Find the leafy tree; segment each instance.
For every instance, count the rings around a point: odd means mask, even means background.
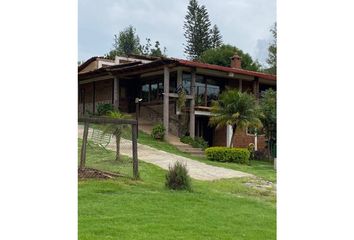
[[[187,10],[187,14],[186,14],[183,28],[185,32],[184,35],[186,39],[185,49],[184,51],[190,59],[195,59],[199,57],[203,52],[211,47],[211,43],[210,28],[211,24],[208,13],[204,5],[200,6],[196,0],[190,0]]]
[[[152,47],[151,40],[150,38],[146,38],[146,43],[145,45],[141,45],[139,50],[142,55],[146,55],[158,57],[166,56],[166,48],[165,46],[163,52],[160,47],[160,42],[158,41],[155,42],[154,48],[150,48]]]
[[[255,97],[247,93],[236,90],[227,90],[220,95],[219,100],[212,103],[212,107],[211,111],[214,115],[210,118],[209,123],[211,126],[215,126],[219,127],[224,126],[231,125],[233,130],[233,134],[231,140],[231,148],[237,129],[244,129],[249,126],[256,126],[260,127],[262,125],[260,120],[258,117],[258,111]]]
[[[235,53],[241,57],[241,65],[242,69],[244,69],[254,71],[260,71],[261,67],[261,65],[257,62],[259,61],[254,61],[251,56],[247,53],[245,53],[241,50],[234,46],[230,45],[226,44],[228,45],[223,45],[217,48],[209,49],[202,53],[202,54],[199,59],[199,61],[206,63],[229,67],[230,65],[230,59]]]
[[[117,55],[126,56],[130,54],[138,54],[140,53],[139,48],[140,50],[140,40],[136,32],[135,27],[134,29],[131,25],[129,26],[119,33],[119,35],[114,35],[114,41],[113,45],[114,49],[109,52],[108,57],[113,59]]]
[[[222,44],[222,37],[218,28],[215,24],[211,30],[211,47],[214,48],[220,47]]]
[[[273,41],[268,48],[268,58],[266,61],[270,66],[270,68],[266,70],[267,72],[272,74],[276,74],[277,70],[277,25],[275,22],[273,26],[270,30],[273,36]]]
[[[120,144],[122,135],[124,130],[128,128],[128,125],[124,124],[108,124],[104,131],[104,133],[109,133],[114,135],[116,140],[116,161],[119,161],[120,159]],[[130,117],[118,111],[109,111],[107,115],[108,117],[116,119],[126,119]]]
[[[268,90],[261,92],[260,105],[261,110],[260,119],[261,121],[265,131],[265,135],[267,139],[268,145],[268,150],[271,150],[271,148],[276,142],[276,93],[277,92],[272,89],[266,89]]]

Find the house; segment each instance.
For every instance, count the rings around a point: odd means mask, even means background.
[[[201,136],[212,146],[225,146],[230,144],[232,127],[219,128],[209,127],[208,122],[211,115],[210,111],[211,101],[216,100],[221,92],[227,88],[233,88],[252,93],[258,98],[261,92],[269,88],[276,89],[276,76],[258,72],[241,69],[241,59],[236,55],[230,59],[230,67],[226,67],[173,58],[160,58],[132,55],[128,57],[117,57],[113,60],[97,57],[91,58],[78,67],[79,116],[88,112],[95,113],[98,104],[105,103],[113,104],[115,108],[128,113],[138,113],[140,119],[153,123],[162,122],[166,129],[166,134],[180,135],[186,132],[192,137]],[[257,143],[259,149],[265,148],[265,137],[261,135],[256,138],[249,130],[238,129],[233,145],[239,147],[247,147],[249,143]],[[181,87],[185,88],[186,95],[186,105],[180,112],[177,106],[178,95],[177,91]],[[135,98],[142,98],[140,105],[135,103]]]

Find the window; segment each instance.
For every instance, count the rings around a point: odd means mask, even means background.
[[[158,101],[164,98],[163,97],[162,93],[164,92],[163,80],[163,76],[162,75],[160,76],[156,76],[142,79],[141,91],[140,95],[143,100],[143,102],[147,102]]]
[[[218,99],[220,92],[220,83],[217,83],[217,81],[212,79],[207,79],[207,106],[211,106],[211,102]]]
[[[148,102],[149,100],[149,85],[148,83],[143,85],[142,84],[141,95],[141,96],[144,102]]]
[[[205,106],[206,88],[205,80],[203,76],[197,75],[196,80],[195,96],[196,96],[195,104],[198,106]]]
[[[191,93],[191,77],[192,79],[191,73],[183,73],[182,78],[182,85],[184,89],[185,90],[187,95],[190,95]]]
[[[177,72],[171,72],[170,75],[169,91],[171,93],[176,93],[177,91]]]
[[[153,101],[158,99],[158,83],[152,83],[150,86],[150,101]]]

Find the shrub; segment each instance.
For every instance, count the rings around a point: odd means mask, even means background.
[[[151,135],[154,139],[163,139],[163,138],[165,134],[165,128],[162,124],[158,124],[154,126],[152,130]]]
[[[188,136],[182,136],[180,139],[180,141],[184,143],[189,144],[193,147],[196,148],[200,148],[204,149],[208,147],[208,143],[202,138],[200,137],[196,137],[194,140],[192,137]]]
[[[189,174],[188,176],[188,171],[185,164],[182,163],[177,161],[172,167],[170,165],[168,171],[166,175],[166,180],[165,184],[167,188],[175,190],[191,190],[191,180]]]
[[[192,145],[194,147],[205,149],[208,147],[208,142],[204,140],[204,139],[200,137],[196,137],[193,142]]]
[[[206,149],[205,154],[206,152],[207,159],[214,161],[227,162],[233,162],[243,164],[249,164],[250,152],[245,148],[239,148],[219,147],[211,147]]]
[[[254,152],[254,158],[252,159],[262,161],[267,161],[269,158],[267,153],[268,152],[259,150]]]
[[[180,140],[182,143],[191,144],[192,144],[193,140],[193,138],[189,136],[182,136],[181,138],[180,136]]]
[[[110,112],[114,111],[114,108],[112,104],[98,104],[97,107],[97,115],[100,116],[104,116],[108,114]]]

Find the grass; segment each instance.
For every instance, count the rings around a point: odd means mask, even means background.
[[[119,178],[112,180],[79,180],[79,239],[199,239],[276,239],[276,211],[274,195],[269,192],[259,192],[242,184],[248,179],[235,179],[221,180],[209,182],[192,180],[193,192],[183,191],[172,191],[164,188],[165,171],[156,166],[140,161],[139,164],[140,180],[136,181],[126,178]],[[108,171],[128,173],[132,170],[128,167],[123,168],[113,160],[115,155],[113,151],[105,151],[95,146],[87,148],[87,166],[94,167]],[[131,167],[129,158],[123,158],[126,165]]]
[[[206,163],[210,165],[222,167],[231,169],[245,172],[253,174],[262,178],[268,181],[275,183],[276,181],[276,172],[273,167],[273,164],[266,161],[261,161],[251,160],[251,165],[244,165],[232,163],[222,162],[217,162],[206,159],[206,157],[200,157],[192,156],[191,154],[182,152],[174,146],[165,141],[159,141],[152,138],[151,135],[146,133],[142,131],[139,131],[138,140],[139,143],[147,145],[157,149],[165,151],[171,153],[189,158]],[[124,138],[131,139],[130,129],[124,132]],[[98,127],[92,124],[91,127]]]
[[[232,163],[228,163],[218,162],[208,160],[204,157],[200,157],[192,156],[191,154],[182,152],[174,146],[164,141],[157,141],[148,134],[139,130],[139,135],[138,142],[155,148],[161,150],[178,155],[186,157],[212,165],[231,169],[245,172],[253,174],[257,176],[261,177],[267,181],[276,182],[276,172],[273,167],[273,164],[265,161],[258,161],[252,160],[250,165],[244,165]]]

